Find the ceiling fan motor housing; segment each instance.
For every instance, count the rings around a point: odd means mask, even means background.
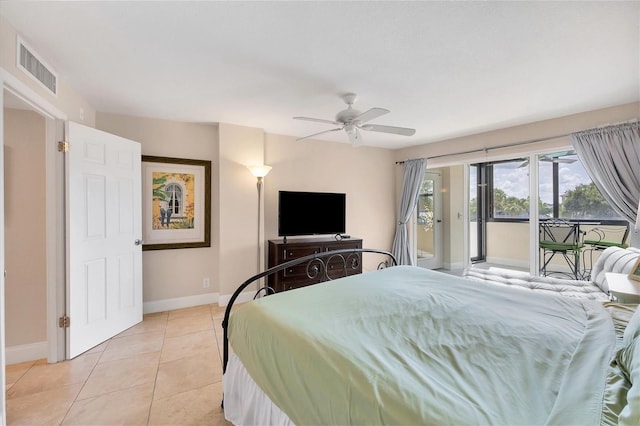
[[[336,116],[336,121],[342,123],[348,123],[352,121],[361,114],[358,110],[353,109],[350,105],[347,109],[339,112]]]
[[[335,120],[341,123],[345,123],[345,124],[350,122],[361,114],[360,111],[353,109],[352,105],[356,102],[358,96],[354,93],[347,93],[342,96],[343,101],[348,105],[348,108],[344,110],[337,113]]]

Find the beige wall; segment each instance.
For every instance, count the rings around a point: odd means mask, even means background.
[[[142,155],[148,155],[206,160],[211,160],[214,174],[218,161],[218,127],[214,125],[183,123],[164,120],[101,113],[96,114],[96,128],[120,136],[142,143]],[[218,252],[216,247],[172,250],[143,251],[143,294],[144,302],[155,301],[217,292],[216,278],[218,269]],[[202,285],[203,278],[211,278],[211,287],[205,290]],[[218,212],[212,208],[212,223],[217,223]],[[212,229],[212,241],[219,237]],[[218,192],[213,187],[211,193]]]
[[[57,75],[57,95],[50,94],[52,93],[44,88],[34,79],[17,67],[16,63],[17,33],[14,27],[7,21],[0,16],[0,66],[20,81],[26,85],[45,100],[66,114],[68,119],[90,126],[95,126],[95,110],[88,102],[78,95],[70,85],[59,75]],[[40,57],[45,62],[50,63],[47,57]],[[29,40],[24,40],[25,43],[29,44]]]
[[[353,148],[350,144],[312,140],[296,141],[294,137],[268,134],[266,138],[265,162],[274,168],[265,179],[265,239],[277,239],[278,201],[278,190],[330,192],[346,193],[346,233],[355,238],[363,238],[363,247],[391,250],[395,228],[396,207],[395,196],[395,175],[397,166],[394,164],[392,151],[384,149],[367,147]],[[377,263],[365,255],[364,269],[374,269]]]
[[[515,222],[487,222],[487,262],[523,268],[529,268],[529,223]],[[584,224],[580,226],[580,231],[586,233],[582,235],[582,240],[598,239],[598,235],[591,230],[599,227],[608,236],[603,240],[617,241],[622,238],[623,232],[612,232],[612,229],[618,229],[618,226],[596,225],[588,225]],[[602,252],[596,250],[592,251],[590,246],[586,245],[583,251],[583,258],[580,264],[580,269],[591,269],[592,264],[596,262]],[[567,262],[558,253],[551,261],[549,270],[567,270]],[[627,236],[626,243],[630,243],[630,236]]]
[[[4,108],[4,159],[5,195],[5,264],[7,272],[5,284],[5,307],[6,347],[46,341],[46,298],[45,205],[45,120],[35,112]]]
[[[246,279],[258,270],[257,201],[256,178],[247,170],[248,165],[266,163],[274,168],[265,179],[263,197],[263,245],[262,260],[266,255],[266,240],[277,238],[277,203],[279,190],[342,192],[347,193],[347,233],[363,239],[364,247],[391,249],[395,221],[394,178],[395,167],[391,151],[377,148],[354,148],[347,144],[316,141],[296,142],[294,137],[267,134],[261,129],[226,124],[210,125],[179,123],[162,120],[98,113],[96,123],[99,129],[141,142],[143,154],[213,160],[212,211],[212,248],[148,251],[143,253],[144,302],[202,294],[208,292],[228,296]],[[202,289],[202,277],[211,277],[211,289]],[[364,269],[373,269],[377,263],[365,260]]]
[[[487,249],[487,262],[524,268],[529,268],[529,222],[510,223],[500,222],[487,222],[487,239],[486,243]]]
[[[257,220],[258,216],[256,179],[246,166],[263,164],[264,146],[264,131],[260,129],[220,123],[219,173],[214,184],[218,189],[219,201],[219,222],[217,226],[219,233],[215,237],[219,246],[219,286],[221,295],[228,296],[249,277],[257,272],[258,252]],[[271,174],[265,180],[270,180]]]

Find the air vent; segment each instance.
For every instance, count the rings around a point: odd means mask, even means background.
[[[41,84],[53,94],[57,96],[57,76],[33,51],[19,36],[17,39],[17,66]]]

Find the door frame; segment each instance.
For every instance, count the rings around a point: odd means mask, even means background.
[[[468,189],[465,195],[465,200],[467,201],[465,222],[467,222],[468,234],[469,254],[464,257],[468,259],[469,264],[476,262],[486,262],[486,249],[488,208],[485,195],[487,190],[487,173],[486,168],[480,163],[470,163],[465,165],[465,169],[467,173],[465,180]],[[476,190],[476,209],[477,221],[474,229],[470,226],[469,199],[472,194],[472,189],[470,186],[471,168],[476,167],[476,180],[478,187]],[[476,248],[477,256],[473,257],[470,256],[471,250],[470,237],[472,233],[476,234],[477,241]]]
[[[64,156],[57,151],[57,141],[64,140],[64,123],[68,118],[66,114],[48,101],[15,76],[0,66],[0,83],[3,92],[7,90],[20,99],[45,118],[46,133],[45,138],[45,153],[46,229],[45,233],[47,310],[46,316],[47,342],[47,359],[49,363],[65,360],[65,330],[58,327],[57,319],[65,313],[65,285],[66,277],[64,183]],[[4,309],[4,276],[0,284],[2,314],[0,319],[2,330],[1,354],[3,371],[5,362],[5,351],[4,330],[5,326]],[[0,142],[4,147],[4,117],[0,117]],[[2,241],[1,262],[1,269],[4,270],[4,241]],[[4,158],[0,156],[0,173],[4,176]],[[4,212],[4,195],[0,199],[0,211]],[[0,100],[4,101],[4,96],[0,93]]]

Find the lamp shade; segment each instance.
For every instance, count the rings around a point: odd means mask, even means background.
[[[270,171],[272,168],[271,166],[263,165],[251,165],[246,167],[248,167],[248,168],[254,176],[258,178],[262,178],[266,176]]]

